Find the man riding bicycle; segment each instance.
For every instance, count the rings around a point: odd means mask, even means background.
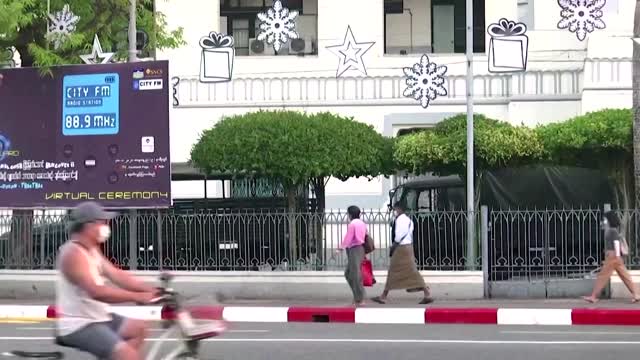
[[[129,360],[143,360],[142,349],[147,332],[147,326],[144,321],[124,317],[111,312],[109,304],[132,302],[149,305],[158,295],[156,289],[151,285],[146,284],[132,275],[113,266],[101,252],[100,247],[110,236],[109,221],[115,217],[115,213],[106,211],[95,202],[86,202],[79,205],[71,212],[70,240],[60,247],[57,262],[58,275],[56,292],[58,316],[56,329],[59,341],[68,346],[90,353],[100,359]],[[106,285],[105,278],[114,283],[117,287]]]

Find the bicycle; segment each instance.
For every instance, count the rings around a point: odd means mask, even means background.
[[[220,335],[226,330],[226,324],[222,321],[215,320],[204,324],[196,325],[190,313],[184,308],[179,294],[168,285],[174,276],[164,272],[160,277],[161,285],[159,289],[160,295],[151,301],[151,304],[163,304],[162,312],[172,312],[174,316],[162,320],[164,332],[159,338],[158,342],[151,347],[146,356],[146,360],[199,360],[200,341]],[[2,353],[2,356],[15,357],[25,359],[41,359],[56,360],[63,359],[64,355],[61,351],[43,352],[33,352],[18,350]],[[180,334],[181,344],[164,357],[159,358],[158,354],[165,339],[174,334],[177,329]],[[54,344],[63,347],[75,348],[66,345],[59,337],[54,335]]]

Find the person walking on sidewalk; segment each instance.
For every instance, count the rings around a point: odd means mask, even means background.
[[[609,211],[604,214],[602,222],[602,226],[605,233],[604,237],[605,241],[605,259],[594,285],[592,295],[583,297],[583,299],[594,304],[598,301],[598,297],[606,285],[614,271],[616,272],[633,296],[632,303],[640,302],[640,294],[637,288],[633,282],[632,278],[625,266],[621,251],[623,243],[623,239],[619,231],[620,223],[619,218],[614,211]]]
[[[428,304],[433,302],[429,290],[417,268],[415,261],[413,245],[413,237],[414,225],[412,220],[405,214],[406,208],[399,202],[394,205],[394,211],[396,218],[393,225],[395,234],[391,248],[391,259],[384,291],[381,296],[376,297],[371,300],[381,304],[385,304],[389,293],[392,290],[404,289],[408,292],[416,292],[423,291],[424,297],[419,304]]]
[[[347,227],[347,231],[337,252],[340,252],[346,249],[347,257],[347,267],[344,274],[348,284],[350,286],[353,296],[353,304],[359,306],[364,304],[364,300],[365,292],[362,279],[361,264],[365,256],[365,251],[364,246],[367,229],[365,222],[360,219],[361,211],[357,206],[350,206],[347,211],[350,222]]]

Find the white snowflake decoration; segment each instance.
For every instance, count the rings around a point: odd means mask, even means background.
[[[59,49],[62,44],[70,34],[76,30],[76,26],[80,18],[71,11],[69,5],[65,4],[62,10],[58,12],[54,16],[50,14],[48,16],[50,20],[49,31],[50,40],[54,43],[55,49]]]
[[[280,0],[276,0],[273,5],[273,7],[268,9],[266,13],[263,12],[256,15],[261,22],[260,27],[261,31],[257,38],[258,40],[262,41],[266,39],[267,44],[273,45],[275,51],[279,51],[282,45],[286,43],[291,39],[297,39],[299,36],[295,29],[296,25],[295,20],[298,15],[298,11],[291,11],[287,8],[283,7]]]
[[[606,0],[558,0],[558,3],[562,9],[560,14],[562,18],[556,26],[560,29],[569,29],[569,31],[576,34],[577,38],[581,41],[585,40],[587,33],[591,33],[596,29],[605,29],[606,25],[602,19],[603,13],[602,9],[606,4]]]
[[[444,65],[439,66],[435,63],[431,62],[426,54],[423,54],[419,63],[415,63],[412,67],[408,67],[402,68],[406,77],[406,81],[407,87],[404,91],[403,96],[407,97],[411,97],[421,102],[421,106],[426,109],[429,105],[430,101],[434,101],[439,96],[447,96],[447,91],[444,86],[445,80],[444,76],[448,68]]]

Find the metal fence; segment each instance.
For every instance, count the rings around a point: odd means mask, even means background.
[[[105,245],[104,251],[114,264],[126,269],[151,270],[225,270],[250,271],[321,270],[342,269],[346,263],[345,255],[334,255],[345,234],[348,222],[347,214],[342,211],[329,211],[324,214],[308,213],[289,214],[284,212],[232,212],[185,214],[148,211],[122,214],[112,221],[112,237]],[[0,216],[0,228],[6,231],[0,238],[0,268],[49,269],[54,267],[58,247],[68,239],[66,215],[18,214]],[[421,270],[463,270],[466,265],[466,214],[462,212],[443,212],[416,215],[415,246],[417,262]],[[366,222],[377,249],[370,257],[376,268],[384,268],[389,262],[388,247],[391,235],[391,213],[376,210],[363,211],[362,219]]]
[[[604,247],[600,226],[601,210],[554,210],[552,211],[494,211],[489,213],[489,251],[490,257],[489,268],[491,281],[531,281],[560,278],[583,277],[598,267],[601,261]]]
[[[140,211],[121,215],[112,222],[112,238],[105,244],[104,253],[117,265],[126,269],[151,270],[229,270],[248,271],[327,270],[342,269],[346,263],[344,255],[333,255],[347,230],[348,218],[346,212],[330,211],[324,214],[272,212],[230,212],[190,214],[178,214],[161,211]],[[598,267],[602,259],[604,244],[600,228],[601,210],[545,210],[491,211],[485,208],[482,214],[475,215],[478,242],[471,247],[467,246],[467,215],[465,211],[420,213],[413,215],[415,225],[414,246],[418,267],[422,270],[480,270],[483,251],[490,281],[529,281],[558,277],[582,276]],[[55,266],[57,248],[68,238],[66,215],[0,214],[0,228],[6,232],[0,235],[0,268],[50,269]],[[370,257],[376,269],[383,269],[388,265],[392,218],[390,213],[377,210],[363,211],[362,219],[367,223],[377,248]],[[640,210],[619,212],[627,221],[627,237],[631,253],[628,259],[629,268],[640,268],[640,256],[637,239],[640,231]]]

